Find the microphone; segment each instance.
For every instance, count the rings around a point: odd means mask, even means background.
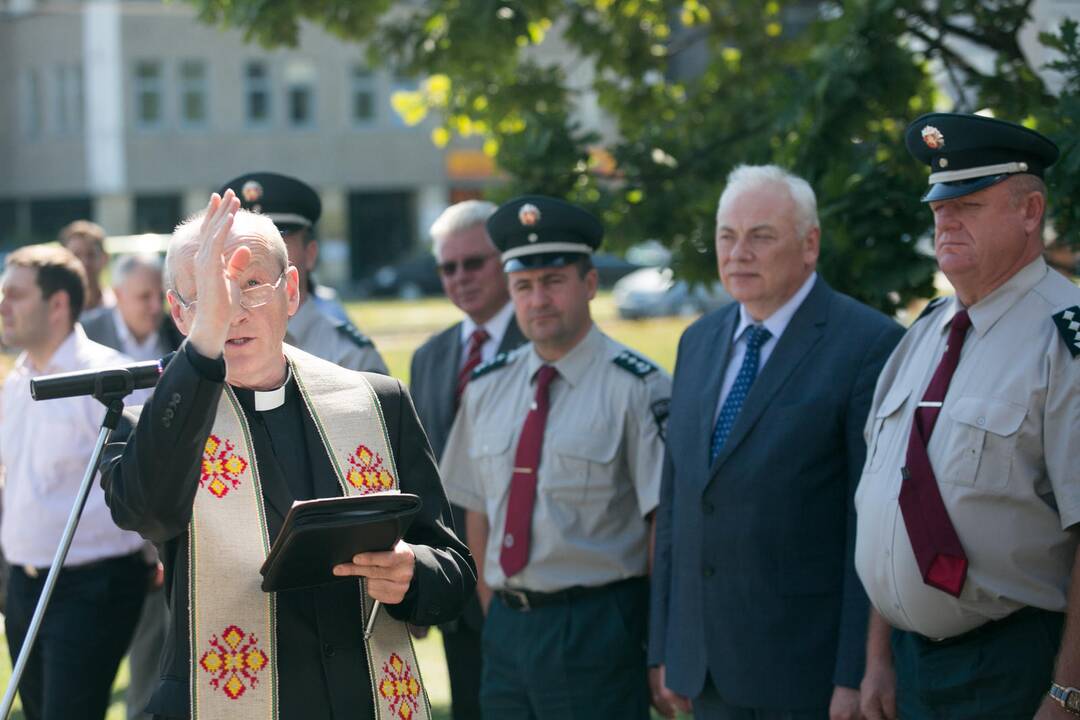
[[[111,368],[101,368],[42,376],[31,380],[30,386],[32,398],[37,401],[87,395],[102,397],[109,395],[125,396],[134,390],[155,387],[165,367],[175,354],[173,351],[158,361],[147,361]]]

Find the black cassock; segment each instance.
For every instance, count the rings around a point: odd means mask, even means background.
[[[204,448],[223,392],[224,360],[204,358],[186,343],[167,367],[128,441],[109,444],[102,462],[102,484],[114,521],[122,528],[136,531],[157,545],[165,568],[165,587],[170,620],[161,666],[161,681],[146,712],[170,718],[189,718],[188,530]],[[277,594],[277,645],[280,718],[284,720],[373,717],[373,701],[363,638],[364,621],[358,582],[344,581],[318,588],[283,592]],[[421,626],[454,619],[475,585],[475,567],[465,545],[453,534],[449,509],[430,449],[409,396],[398,380],[366,373],[381,404],[402,491],[422,497],[423,507],[405,537],[416,553],[415,576],[402,604],[384,607],[394,618]],[[255,411],[253,392],[235,389],[250,427],[271,542],[276,538],[292,501],[343,494],[313,422],[300,397],[294,379],[287,382],[285,403],[274,410]]]

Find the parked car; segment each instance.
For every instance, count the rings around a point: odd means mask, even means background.
[[[628,275],[615,283],[613,295],[620,318],[632,319],[678,315],[697,315],[716,309],[733,301],[719,281],[691,286],[686,280],[675,279],[672,268],[644,268]]]

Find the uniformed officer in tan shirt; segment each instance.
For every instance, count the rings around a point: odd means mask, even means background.
[[[483,638],[481,705],[485,717],[582,718],[648,718],[648,700],[644,647],[647,612],[651,516],[658,503],[663,430],[671,378],[650,361],[604,335],[591,321],[589,303],[596,293],[597,275],[589,257],[603,236],[600,222],[584,210],[552,198],[528,195],[503,205],[487,222],[488,233],[502,254],[518,323],[531,343],[479,367],[466,389],[440,465],[449,499],[467,509],[467,538],[486,584],[480,596],[487,609]],[[538,463],[527,452],[531,446],[540,454]]]
[[[933,302],[909,330],[881,372],[867,424],[867,460],[855,500],[858,518],[855,566],[873,604],[862,710],[866,718],[1037,718],[1071,717],[1047,692],[1080,685],[1080,625],[1071,622],[1062,636],[1063,615],[1080,597],[1076,523],[1080,521],[1080,464],[1075,453],[1080,434],[1080,289],[1046,266],[1041,254],[1046,195],[1041,172],[1057,158],[1057,148],[1042,135],[1013,124],[972,115],[938,114],[921,117],[908,128],[907,144],[913,155],[931,165],[931,188],[925,198],[934,214],[937,262],[955,288],[957,296]],[[958,349],[958,360],[942,399],[934,394],[932,378]],[[928,441],[920,445],[915,414],[936,413]],[[933,472],[924,479],[917,471],[921,452]],[[1080,708],[1080,693],[1070,699]]]
[[[314,236],[314,228],[321,214],[321,202],[315,190],[301,180],[277,173],[258,172],[245,174],[231,180],[219,190],[219,195],[231,188],[240,200],[242,208],[266,215],[275,223],[284,238],[289,256],[289,263],[297,268],[300,281],[300,308],[289,320],[286,342],[316,356],[352,370],[389,374],[389,370],[371,339],[359,331],[347,318],[340,304],[316,296],[314,280],[311,275],[318,257],[318,243]]]

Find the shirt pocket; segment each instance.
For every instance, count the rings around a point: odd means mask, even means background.
[[[949,441],[947,461],[942,481],[947,483],[988,488],[1003,488],[1008,485],[1020,427],[1027,414],[1027,407],[999,399],[972,397],[961,397],[950,407],[949,416],[954,423]]]
[[[900,432],[900,421],[903,416],[902,409],[912,390],[910,386],[899,386],[893,388],[888,392],[875,412],[867,445],[867,458],[865,468],[866,472],[878,472],[887,458],[893,455],[890,451],[901,436],[906,438],[906,433]]]
[[[615,474],[613,466],[622,437],[622,422],[616,425],[569,428],[544,442],[550,442],[551,452],[546,459],[553,460],[554,467],[543,473],[543,488],[557,498],[576,501],[609,499],[614,492]]]
[[[512,427],[486,429],[475,434],[474,440],[469,449],[469,457],[478,475],[473,481],[472,486],[475,492],[490,500],[495,500],[502,494],[502,489],[509,485],[512,471],[513,455],[516,449],[516,432]]]

